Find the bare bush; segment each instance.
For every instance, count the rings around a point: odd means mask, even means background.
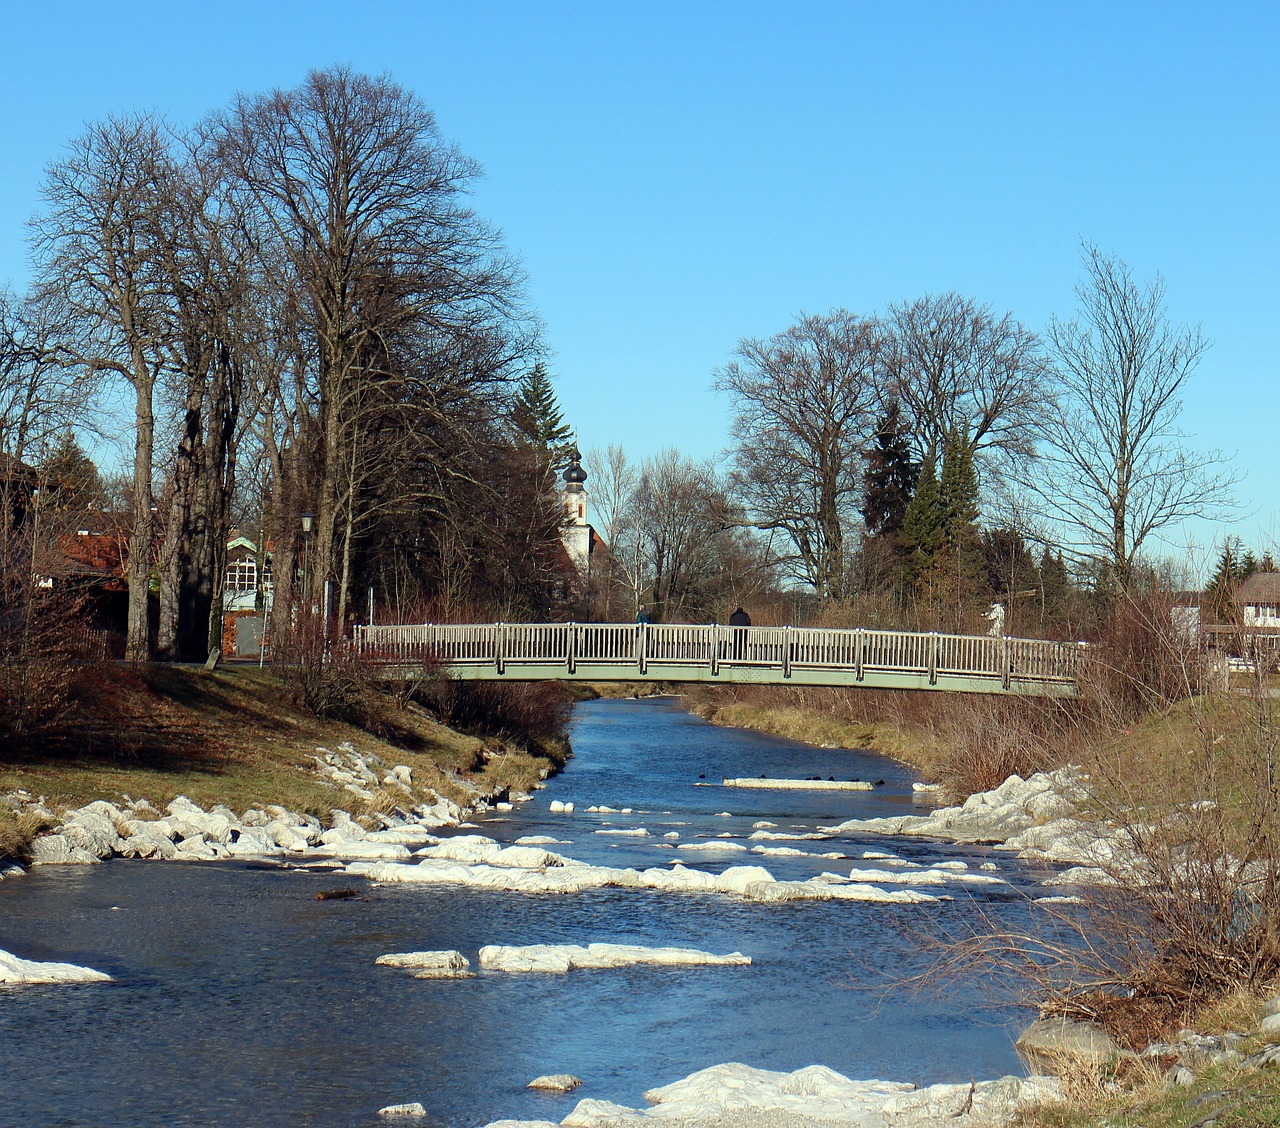
[[[28,575],[0,577],[0,739],[11,750],[52,745],[59,738],[75,710],[82,683],[100,659],[94,644],[97,640],[85,630],[83,601],[64,591],[35,588]]]
[[[370,662],[358,656],[345,641],[334,636],[321,616],[302,613],[291,616],[280,615],[274,624],[271,647],[273,667],[294,695],[299,705],[316,716],[360,722],[369,716],[368,700],[375,687],[374,668]]]
[[[1177,686],[1194,684],[1194,668],[1169,656],[1162,618],[1118,615],[1112,637],[1125,643],[1108,654],[1108,667],[1090,689],[1094,697],[1076,729],[1063,731],[1062,739],[1074,738],[1077,762],[1087,778],[1092,836],[1083,842],[1089,869],[1076,890],[1081,905],[1028,905],[1025,928],[975,913],[968,936],[939,938],[944,957],[931,974],[974,967],[1039,1004],[1040,1012],[1099,1022],[1122,1044],[1137,1048],[1186,1024],[1203,1009],[1238,994],[1272,991],[1280,976],[1280,705],[1265,691],[1198,696],[1170,702]],[[1133,669],[1122,671],[1117,654],[1131,655]],[[1139,714],[1142,702],[1164,702],[1163,707]]]
[[[1188,638],[1175,619],[1173,599],[1167,592],[1154,591],[1146,593],[1125,593],[1117,597],[1084,665],[1082,691],[1099,708],[1101,719],[1124,725],[1152,709],[1161,709],[1190,696],[1202,679],[1199,669],[1200,660],[1194,639]]]
[[[441,678],[425,684],[416,698],[435,711],[445,723],[469,732],[492,737],[539,750],[563,752],[567,744],[567,733],[572,701],[561,684],[554,682],[495,682],[450,680]]]

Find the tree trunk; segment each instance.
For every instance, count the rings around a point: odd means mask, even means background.
[[[154,440],[153,381],[141,358],[136,358],[134,382],[136,396],[135,413],[136,423],[131,530],[129,537],[129,553],[126,572],[128,585],[128,604],[125,657],[130,661],[146,661],[150,656],[150,637],[148,607],[153,526],[151,482]]]

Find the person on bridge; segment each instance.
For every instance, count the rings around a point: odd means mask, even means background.
[[[751,627],[751,620],[749,614],[740,606],[729,616],[728,625],[733,628],[732,649],[732,656],[734,661],[742,661],[745,654],[745,632],[742,628]]]
[[[646,605],[641,604],[638,608],[635,619],[637,625],[646,625],[650,623],[650,614]]]

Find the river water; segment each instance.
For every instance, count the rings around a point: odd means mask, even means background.
[[[1008,885],[948,888],[956,899],[923,906],[853,902],[748,903],[733,897],[616,889],[543,897],[415,885],[375,887],[363,900],[316,901],[316,891],[362,884],[360,879],[270,865],[123,861],[88,867],[44,867],[0,885],[0,948],[30,959],[73,961],[112,974],[115,984],[0,991],[0,1125],[367,1126],[382,1105],[421,1100],[434,1126],[476,1126],[501,1116],[560,1120],[583,1095],[642,1105],[641,1091],[724,1061],[788,1070],[819,1062],[852,1077],[932,1083],[1023,1073],[1010,1043],[1025,1014],[981,1008],[973,983],[960,982],[918,997],[866,990],[869,982],[919,971],[923,957],[910,929],[926,920],[948,927],[976,911],[1022,912],[1020,893],[1035,877],[1012,858],[981,848],[882,838],[772,841],[766,845],[845,854],[843,859],[676,850],[674,846],[728,841],[750,846],[753,823],[774,822],[772,833],[806,833],[848,818],[923,811],[912,799],[911,773],[889,760],[707,725],[670,699],[586,702],[575,709],[573,760],[531,803],[481,818],[479,832],[506,842],[542,833],[563,842],[547,848],[600,865],[647,867],[674,861],[717,872],[729,865],[761,864],[782,880],[884,864],[859,858],[863,851],[885,851],[917,864],[959,859],[974,868],[993,861]],[[373,963],[380,953],[458,948],[473,961],[482,944],[587,943],[599,941],[681,946],[751,955],[752,967],[576,971],[563,975],[482,975],[468,980],[424,981]],[[870,792],[759,791],[721,788],[723,776],[883,780]],[[539,1095],[524,1088],[535,1075],[573,1072],[587,1083],[573,1095]],[[628,815],[586,812],[588,805],[634,808]],[[572,814],[549,814],[552,799],[574,802]],[[644,827],[646,838],[597,833]]]

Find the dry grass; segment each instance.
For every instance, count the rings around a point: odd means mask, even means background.
[[[8,859],[25,860],[28,856],[31,841],[49,826],[47,820],[27,812],[19,814],[0,807],[0,861]]]
[[[529,787],[556,761],[503,746],[503,755],[495,758],[493,742],[451,731],[418,706],[389,697],[369,703],[381,726],[379,735],[348,723],[318,718],[292,705],[272,671],[246,666],[225,667],[213,673],[185,667],[110,666],[82,702],[75,728],[55,747],[21,756],[10,753],[0,758],[0,793],[23,788],[58,805],[79,805],[96,798],[144,798],[161,808],[180,793],[206,807],[220,802],[237,811],[270,802],[321,816],[338,806],[358,814],[371,813],[357,797],[326,785],[313,771],[316,750],[350,742],[361,754],[378,756],[386,765],[407,764],[417,785],[464,804],[504,787]]]

